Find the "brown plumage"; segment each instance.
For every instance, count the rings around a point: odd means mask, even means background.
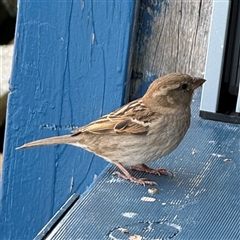
[[[192,97],[194,90],[206,81],[200,78],[193,78],[187,74],[175,73],[171,73],[159,78],[152,83],[146,93],[143,97],[127,104],[117,110],[73,131],[72,134],[61,136],[43,139],[24,144],[19,149],[56,144],[68,144],[83,148],[100,156],[119,167],[123,173],[117,172],[118,176],[136,183],[144,185],[147,184],[157,184],[147,179],[137,179],[131,175],[124,166],[129,166],[133,169],[156,174],[169,174],[165,169],[151,169],[144,164],[156,160],[163,156],[168,154],[176,148],[183,138],[189,127],[191,113],[190,108]]]

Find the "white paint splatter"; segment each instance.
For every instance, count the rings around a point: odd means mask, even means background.
[[[152,202],[154,202],[156,199],[152,197],[148,197],[144,196],[141,198],[141,201]]]
[[[99,176],[96,174],[94,174],[93,179],[94,182],[97,178]]]
[[[129,218],[133,218],[139,214],[132,212],[125,212],[121,214],[124,215],[122,216]]]
[[[82,4],[81,5],[83,11],[84,8],[84,4],[85,6],[84,0],[82,0]]]
[[[96,34],[92,33],[92,38],[91,43],[93,46],[94,43],[95,35]]]
[[[196,149],[192,149],[192,155],[194,155],[198,152],[197,151]]]
[[[172,227],[176,229],[180,232],[181,232],[182,228],[181,226],[173,223],[165,223],[166,225]]]
[[[177,219],[178,215],[174,215],[176,216],[173,218],[173,221]]]
[[[124,180],[120,178],[116,178],[112,176],[113,177],[109,180],[105,182],[110,183],[114,183],[118,182],[119,183],[124,181]]]
[[[220,158],[224,158],[226,156],[222,154],[212,153],[212,157],[213,156]]]
[[[71,177],[70,184],[69,192],[71,192],[73,188],[74,182],[74,177]]]

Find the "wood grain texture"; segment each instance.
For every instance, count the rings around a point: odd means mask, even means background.
[[[156,1],[142,0],[140,8],[139,21],[138,38],[134,56],[133,68],[135,72],[142,73],[143,77],[143,83],[141,79],[133,79],[131,90],[131,99],[141,96],[145,91],[150,82],[154,80],[155,78],[171,72],[181,72],[200,77],[203,77],[205,66],[208,42],[211,19],[213,0],[196,0],[192,1],[186,0],[166,0]]]
[[[10,84],[11,91],[8,98],[7,128],[4,152],[3,171],[3,190],[1,220],[0,239],[32,239],[74,191],[82,194],[106,166],[107,162],[96,156],[79,148],[64,145],[38,148],[30,150],[18,151],[14,149],[28,141],[47,137],[68,134],[75,127],[82,126],[117,108],[122,105],[127,83],[128,60],[135,2],[134,0],[124,1],[29,1],[19,0],[18,21],[15,40],[14,64]]]

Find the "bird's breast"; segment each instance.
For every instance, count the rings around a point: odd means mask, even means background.
[[[140,164],[150,162],[158,159],[163,156],[168,154],[174,150],[179,144],[183,138],[187,131],[190,123],[190,114],[186,113],[180,114],[170,114],[162,116],[157,119],[149,124],[148,133],[144,135],[140,135],[130,134],[127,135],[123,134],[109,134],[101,135],[87,134],[80,142],[81,147],[85,148],[86,150],[91,151],[100,156],[111,162],[116,161],[121,162],[123,165],[128,166]]]

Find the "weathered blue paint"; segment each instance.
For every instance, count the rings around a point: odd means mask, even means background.
[[[3,190],[1,220],[0,239],[32,239],[73,192],[81,193],[94,181],[94,174],[98,175],[106,165],[105,161],[83,150],[64,145],[38,148],[26,150],[16,151],[15,148],[28,141],[56,135],[68,134],[72,128],[83,125],[120,106],[123,101],[127,80],[128,60],[135,4],[135,0],[121,1],[31,1],[22,1],[19,4],[18,20],[15,41],[15,50],[13,62],[13,69],[10,84],[11,91],[8,101],[7,126],[4,153],[3,176]]]
[[[142,97],[146,92],[150,84],[159,77],[161,77],[156,75],[152,75],[150,76],[145,77],[147,78],[142,79],[141,83],[136,91],[136,92],[134,96],[131,96],[131,99],[136,99]]]
[[[157,11],[157,13],[161,13],[162,8],[162,4],[169,5],[169,2],[165,0],[152,1],[146,0],[141,0],[141,5],[139,13],[140,22],[142,26],[142,27],[140,28],[144,30],[143,34],[148,37],[151,36],[152,30],[151,25],[152,27],[151,23],[154,19],[154,15]]]
[[[153,1],[145,0],[141,0],[141,1],[139,9],[139,22],[138,24],[140,25],[138,35],[138,47],[137,54],[136,58],[143,57],[146,55],[146,51],[148,51],[147,46],[148,40],[152,33],[152,23],[154,19],[156,14],[158,14],[162,12],[162,5],[169,6],[169,1],[163,0]],[[136,80],[140,83],[135,85],[138,89],[134,89],[134,93],[130,96],[130,100],[132,100],[143,96],[146,91],[148,87],[156,78],[160,77],[155,74],[151,75],[150,76],[151,73],[147,74],[143,74],[143,78],[139,80],[140,79]]]

